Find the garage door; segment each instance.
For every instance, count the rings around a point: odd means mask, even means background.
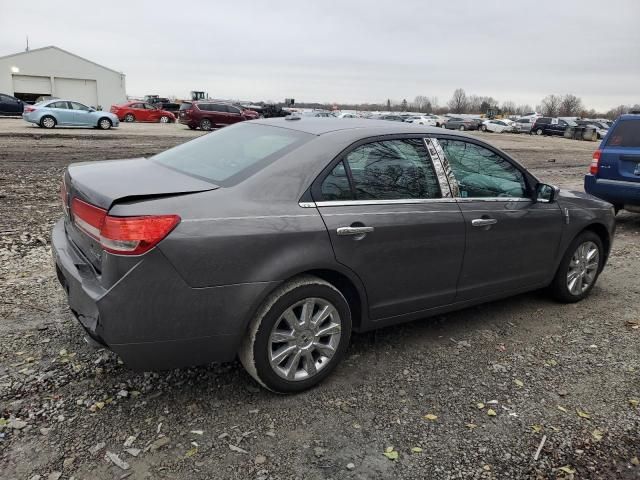
[[[13,75],[13,87],[14,93],[45,95],[51,95],[51,83],[49,77],[18,75]]]
[[[96,80],[80,79],[76,79],[56,77],[54,80],[55,90],[55,96],[61,98],[77,101],[86,105],[96,107],[97,105],[97,84]]]

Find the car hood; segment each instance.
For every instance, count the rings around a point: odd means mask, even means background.
[[[217,189],[219,186],[203,180],[180,173],[151,160],[146,158],[77,163],[69,165],[65,178],[68,190],[92,204],[108,210],[116,201],[129,200],[143,197],[173,195],[200,192]]]

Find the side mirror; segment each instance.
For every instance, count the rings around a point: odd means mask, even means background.
[[[547,184],[541,183],[536,184],[535,199],[536,202],[547,203],[552,203],[557,200],[560,191],[559,187]]]

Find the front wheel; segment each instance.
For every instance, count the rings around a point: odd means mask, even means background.
[[[552,294],[557,300],[567,303],[575,303],[588,296],[596,282],[604,262],[604,251],[602,241],[598,235],[591,231],[584,231],[570,244],[561,262],[555,277],[551,285]]]
[[[204,118],[206,119],[202,119],[200,123],[200,128],[203,130],[207,131],[211,130],[212,126],[212,122],[208,119]]]
[[[462,124],[459,128],[460,131],[465,131],[465,126],[463,125]]]
[[[133,114],[129,113],[127,114],[126,114],[124,118],[125,122],[126,122],[130,123],[135,121],[135,117]]]
[[[487,131],[487,127],[484,125],[483,125],[480,127],[481,131],[485,132]]]
[[[159,120],[160,123],[169,123],[170,120],[168,116],[161,116]]]
[[[112,125],[111,121],[107,118],[101,118],[98,123],[98,127],[103,130],[107,130],[111,128],[113,126]]]
[[[536,134],[539,136],[541,136],[543,134],[543,130],[539,128],[539,129],[536,130]]]
[[[351,314],[349,306],[342,293],[329,283],[317,277],[305,275],[285,283],[267,298],[251,323],[239,351],[240,361],[251,376],[267,389],[279,393],[296,393],[315,386],[330,374],[344,355],[348,346],[351,332]]]

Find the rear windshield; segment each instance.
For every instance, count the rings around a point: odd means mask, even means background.
[[[188,110],[193,105],[189,102],[184,102],[180,104],[180,110]]]
[[[289,129],[249,123],[242,123],[220,129],[156,155],[150,159],[165,166],[186,174],[206,180],[222,186],[234,184],[252,175],[263,167],[309,140],[313,135]]]
[[[628,147],[640,147],[640,121],[634,120],[623,120],[618,122],[614,129],[610,134],[607,142],[607,146]]]

